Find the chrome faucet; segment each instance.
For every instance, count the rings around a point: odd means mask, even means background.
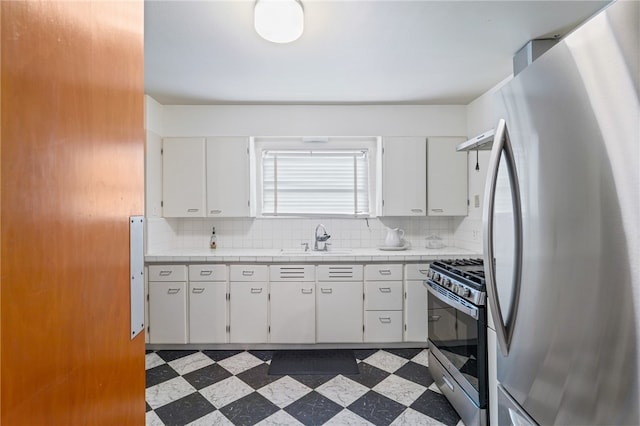
[[[314,251],[328,251],[328,245],[327,240],[331,237],[327,234],[326,229],[323,224],[318,224],[315,230],[315,236]],[[319,235],[318,231],[321,229],[323,233]]]

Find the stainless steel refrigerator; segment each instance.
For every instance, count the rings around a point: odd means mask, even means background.
[[[640,218],[639,5],[639,1],[616,1],[540,56],[498,92],[497,100],[500,121],[495,131],[485,192],[484,245],[488,293],[499,344],[497,364],[499,425],[519,424],[639,425],[640,319]]]

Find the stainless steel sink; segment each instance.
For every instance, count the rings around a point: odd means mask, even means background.
[[[353,250],[346,249],[323,251],[314,251],[312,250],[306,251],[303,249],[281,249],[279,254],[282,256],[316,256],[320,255],[325,256],[344,256],[353,254]]]

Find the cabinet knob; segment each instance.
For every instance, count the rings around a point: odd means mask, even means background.
[[[331,294],[332,292],[332,288],[321,288],[321,293],[326,294]]]
[[[261,293],[263,289],[261,288],[251,288],[251,293],[253,294],[257,294]]]
[[[176,294],[178,294],[180,292],[180,288],[169,288],[167,292],[167,293],[171,295]]]
[[[389,287],[379,287],[379,291],[383,293],[389,293],[391,292],[391,288]]]
[[[222,210],[214,209],[215,210],[210,210],[210,214],[221,214],[222,212]]]
[[[200,294],[204,292],[205,289],[203,288],[193,288],[192,291],[192,293],[196,294]]]
[[[200,209],[191,208],[187,210],[187,211],[191,213],[192,212],[198,212],[199,210]]]

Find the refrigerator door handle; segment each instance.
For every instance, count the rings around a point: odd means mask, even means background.
[[[515,165],[515,160],[505,120],[500,119],[496,128],[487,176],[483,215],[484,249],[484,260],[488,298],[496,330],[497,342],[504,357],[508,355],[514,327],[517,316],[521,283],[522,259],[522,218],[520,190]],[[493,236],[495,205],[498,171],[501,158],[504,153],[509,177],[513,205],[515,246],[513,276],[512,283],[513,287],[509,323],[506,323],[499,301],[495,277],[496,277]]]

